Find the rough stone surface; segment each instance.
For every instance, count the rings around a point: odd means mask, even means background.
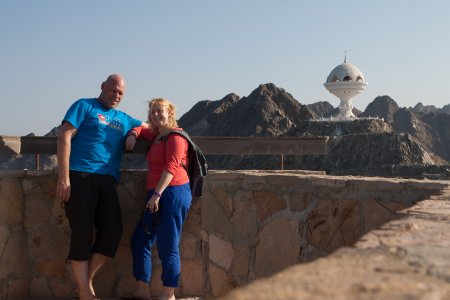
[[[319,259],[311,263],[294,266],[283,271],[267,279],[259,280],[244,288],[235,290],[222,299],[236,300],[251,299],[344,299],[352,300],[367,299],[394,299],[398,300],[421,299],[450,299],[450,192],[443,200],[425,200],[408,209],[403,210],[404,217],[390,222],[378,229],[368,233],[352,248],[343,248],[328,257]]]
[[[203,295],[205,290],[205,279],[204,265],[199,261],[195,261],[185,260],[182,265],[181,276],[181,284],[182,282],[181,288],[183,292],[183,295],[188,296],[199,295]]]
[[[27,251],[27,244],[25,238],[25,234],[21,232],[12,233],[5,246],[5,248],[0,259],[0,278],[3,279],[9,278],[14,279],[29,279],[31,275],[30,269],[30,263]]]
[[[214,235],[215,234],[209,234],[209,259],[216,264],[226,270],[229,270],[234,256],[234,251],[231,243]]]
[[[226,293],[230,291],[233,287],[228,277],[226,272],[224,270],[213,265],[210,265],[208,274],[210,279],[212,294],[213,297],[216,298],[223,296]]]
[[[334,200],[325,200],[318,203],[316,210],[315,208],[308,219],[308,225],[311,237],[311,244],[315,247],[327,253],[329,253],[344,245],[351,245],[357,241],[361,234],[359,227],[360,221],[360,213],[355,201],[347,200],[338,201]]]
[[[260,234],[260,239],[256,247],[255,275],[258,278],[270,275],[298,262],[299,258],[299,254],[298,250],[300,246],[299,236],[297,231],[298,223],[296,220],[280,219],[276,219],[264,227]]]
[[[32,294],[38,297],[50,297],[52,296],[50,286],[49,288],[48,281],[43,277],[36,277],[38,278],[33,278],[30,285],[30,294]]]
[[[258,218],[260,222],[264,222],[268,218],[280,211],[286,208],[286,202],[282,199],[281,199],[279,195],[269,191],[255,191],[253,196],[253,200],[254,200]]]
[[[22,189],[19,181],[13,178],[0,178],[0,193],[3,197],[0,197],[0,220],[1,224],[8,225],[13,224],[22,223],[23,217],[24,204],[23,197]]]
[[[286,276],[296,278],[296,284],[282,284],[297,295],[307,294],[307,299],[389,299],[387,291],[399,299],[426,299],[430,295],[436,299],[445,299],[449,277],[448,237],[450,183],[446,181],[415,180],[394,178],[366,178],[351,176],[340,177],[289,171],[266,172],[256,171],[212,171],[208,176],[203,199],[193,203],[182,239],[182,273],[177,298],[216,298],[234,289],[298,263],[307,268],[306,274]],[[2,298],[17,300],[44,295],[54,298],[70,296],[76,291],[69,264],[64,264],[67,253],[69,231],[63,212],[53,195],[56,179],[54,173],[36,172],[0,175],[0,180],[7,179],[19,188],[27,210],[34,206],[39,217],[22,212],[25,218],[17,223],[4,223],[0,218],[0,241],[4,244],[0,249],[0,294]],[[145,172],[124,172],[118,187],[124,222],[128,224],[116,257],[101,270],[94,283],[99,295],[109,300],[134,290],[135,284],[131,269],[132,260],[129,245],[129,238],[139,217],[145,192]],[[161,289],[161,265],[155,248],[153,254],[153,279],[149,288],[152,295],[158,295]],[[330,277],[340,278],[338,271],[342,271],[344,283],[333,282]],[[284,298],[271,295],[272,299]],[[349,270],[340,270],[348,265]],[[405,289],[399,283],[407,285]]]

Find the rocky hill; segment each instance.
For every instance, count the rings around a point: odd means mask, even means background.
[[[241,98],[233,93],[226,96],[222,100],[212,101],[207,100],[197,103],[189,112],[182,116],[179,120],[180,125],[187,130],[193,136],[281,136],[300,122],[316,117],[306,106],[301,104],[283,89],[279,88],[270,83],[268,84],[262,84],[247,97]]]
[[[377,117],[382,118],[389,123],[393,123],[394,119],[394,115],[400,107],[397,104],[393,99],[388,96],[379,96],[374,99],[374,101],[369,104],[365,110],[359,117]]]
[[[337,114],[337,109],[327,102],[319,102],[305,106],[301,104],[288,93],[272,84],[262,84],[247,97],[241,98],[233,93],[220,100],[199,102],[179,120],[182,127],[193,135],[218,136],[291,136],[322,135],[331,136],[328,146],[330,154],[322,156],[287,157],[284,166],[288,169],[300,169],[325,170],[331,174],[402,176],[422,177],[432,173],[441,178],[450,178],[450,172],[447,165],[448,155],[442,155],[443,159],[431,151],[439,148],[439,154],[446,154],[449,148],[440,142],[450,135],[446,129],[446,117],[427,114],[429,120],[406,109],[400,108],[394,100],[388,96],[377,97],[362,113],[355,109],[355,113],[362,117],[378,117],[385,120],[360,120],[352,122],[311,122],[310,120]],[[280,167],[280,158],[275,156],[210,156],[209,160],[211,167],[217,169],[275,169]],[[439,132],[433,129],[442,126]],[[403,115],[404,110],[409,117]]]

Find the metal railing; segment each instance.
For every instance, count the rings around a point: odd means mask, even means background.
[[[193,136],[192,139],[199,147],[205,155],[280,155],[281,169],[284,169],[284,155],[323,155],[327,154],[327,143],[328,137],[324,136],[312,137],[219,137]],[[31,154],[36,156],[36,169],[39,170],[40,154],[56,154],[57,148],[56,137],[35,137],[0,136],[0,154]],[[144,154],[149,146],[148,142],[139,138],[137,144],[132,154]]]

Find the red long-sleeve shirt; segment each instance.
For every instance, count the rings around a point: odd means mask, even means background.
[[[141,127],[132,128],[138,135],[152,142],[151,147],[146,156],[148,165],[147,180],[147,189],[152,189],[156,187],[159,182],[162,172],[165,170],[174,175],[168,186],[173,186],[185,184],[189,182],[189,179],[186,171],[181,163],[187,166],[188,164],[188,143],[185,138],[177,134],[170,134],[168,137],[166,142],[160,140],[155,141],[156,134],[149,130],[149,128]],[[174,128],[174,130],[183,130],[180,128]]]

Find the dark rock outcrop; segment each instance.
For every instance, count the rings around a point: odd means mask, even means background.
[[[325,101],[320,101],[312,104],[308,104],[307,107],[317,116],[326,118],[332,116],[333,113],[335,109],[329,102]]]
[[[359,117],[376,117],[383,118],[387,123],[393,123],[394,119],[394,115],[399,108],[398,104],[394,100],[388,96],[378,96],[367,106],[365,110]]]
[[[180,126],[186,129],[192,136],[279,136],[283,134],[300,122],[316,116],[308,109],[306,105],[302,105],[283,89],[277,87],[271,83],[267,84],[262,84],[247,97],[240,98],[234,94],[228,95],[221,100],[213,101],[202,101],[197,104],[188,112],[180,118],[179,122]]]

